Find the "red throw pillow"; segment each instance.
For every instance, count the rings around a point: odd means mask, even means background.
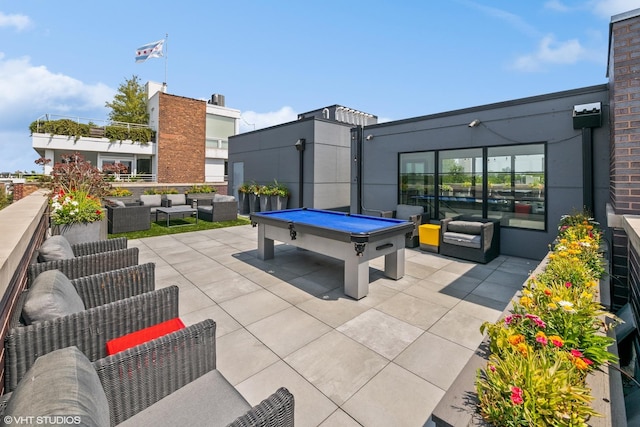
[[[106,344],[107,355],[112,355],[138,345],[152,340],[170,333],[184,328],[185,326],[180,318],[175,318],[150,327],[148,327],[143,329],[109,341]]]

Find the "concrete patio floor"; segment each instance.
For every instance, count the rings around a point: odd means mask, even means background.
[[[276,242],[276,257],[268,261],[257,260],[257,227],[240,226],[220,229],[133,240],[128,245],[140,248],[140,262],[155,262],[157,288],[175,284],[180,287],[180,316],[187,325],[209,318],[217,322],[217,367],[253,406],[283,385],[295,396],[295,425],[302,426],[422,426],[427,424],[430,414],[482,339],[479,328],[484,321],[495,321],[539,261],[501,256],[485,266],[411,249],[406,250],[406,275],[396,282],[383,276],[383,257],[370,262],[370,293],[358,302],[343,294],[343,262]]]

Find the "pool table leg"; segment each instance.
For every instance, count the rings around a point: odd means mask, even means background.
[[[364,261],[362,257],[359,257],[354,254],[345,258],[344,271],[344,291],[346,295],[356,299],[360,299],[368,295],[369,288],[369,261]]]
[[[386,276],[395,280],[401,279],[404,275],[405,271],[405,250],[406,249],[402,248],[389,254],[385,255],[384,271]]]
[[[259,224],[258,227],[258,258],[262,260],[273,259],[274,257],[274,240],[267,238],[265,233],[266,226]]]

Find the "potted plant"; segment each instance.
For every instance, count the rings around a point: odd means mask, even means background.
[[[93,166],[78,153],[62,155],[62,161],[54,165],[52,173],[53,192],[50,201],[50,214],[52,233],[64,235],[71,244],[101,240],[101,222],[106,217],[101,202],[101,198],[108,194],[111,189],[100,170]]]
[[[446,195],[451,196],[453,192],[453,189],[451,185],[445,184],[441,184],[440,187],[440,192],[442,196]]]
[[[260,186],[253,181],[249,186],[249,212],[259,212],[260,210],[259,194]]]
[[[248,183],[244,183],[238,188],[239,208],[240,214],[246,215],[250,212],[249,205],[249,200],[250,186]]]
[[[271,206],[270,199],[273,191],[271,186],[265,185],[260,185],[258,190],[260,209],[263,212],[271,210]]]
[[[276,210],[282,210],[287,208],[288,200],[290,196],[290,192],[286,186],[277,182],[275,179],[272,188],[272,193],[270,197],[271,203],[271,209]]]
[[[130,203],[134,201],[133,193],[129,190],[125,188],[121,187],[113,187],[107,194],[107,198],[111,200],[119,200],[125,203]]]

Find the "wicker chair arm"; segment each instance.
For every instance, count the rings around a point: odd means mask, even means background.
[[[139,252],[139,248],[128,248],[78,257],[69,259],[51,261],[33,264],[29,265],[28,276],[28,283],[31,284],[37,275],[44,271],[55,269],[62,271],[69,279],[73,279],[126,267],[132,266],[138,264]]]
[[[111,239],[82,243],[72,245],[72,249],[76,257],[81,256],[110,251],[124,249],[128,248],[128,239],[125,237]]]
[[[247,413],[230,424],[229,427],[256,427],[260,426],[277,427],[294,427],[294,397],[286,388],[281,387],[273,394],[251,409]]]
[[[13,391],[22,377],[40,355],[59,349],[75,345],[92,361],[106,356],[106,345],[107,341],[174,318],[178,317],[178,286],[171,286],[150,292],[48,321],[39,322],[28,326],[12,328],[5,339],[5,392]]]
[[[103,305],[123,299],[155,290],[155,263],[145,263],[147,264],[137,265],[79,278],[71,281],[84,303],[86,309]]]
[[[117,425],[194,380],[214,369],[216,364],[215,322],[209,319],[119,353],[95,361],[94,366],[102,383],[109,405],[112,425]]]

